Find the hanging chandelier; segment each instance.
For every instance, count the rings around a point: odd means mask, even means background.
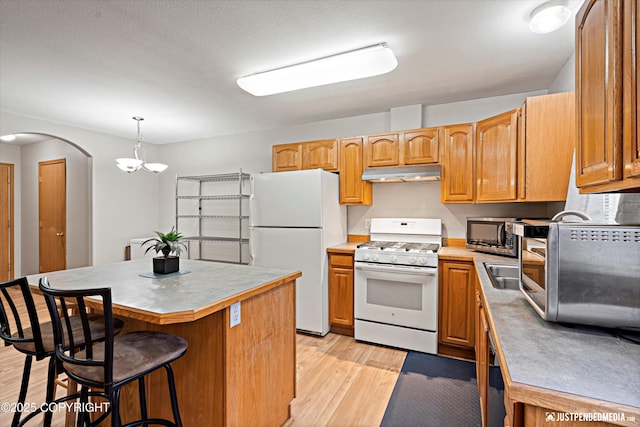
[[[142,143],[142,138],[140,128],[140,122],[145,119],[141,117],[135,116],[131,118],[137,121],[137,138],[134,147],[134,158],[120,158],[116,159],[118,168],[128,173],[132,173],[142,169],[148,172],[157,173],[163,172],[169,166],[161,163],[146,163],[146,151]]]

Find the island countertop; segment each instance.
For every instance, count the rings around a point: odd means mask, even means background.
[[[165,277],[155,278],[142,276],[152,274],[151,259],[141,259],[73,269],[27,276],[30,285],[37,287],[39,278],[47,276],[52,287],[61,289],[103,287],[111,287],[115,315],[137,311],[142,319],[157,324],[169,324],[196,320],[223,309],[234,303],[266,291],[281,284],[301,277],[301,272],[280,269],[184,259],[180,260],[181,270],[184,274],[169,274]]]
[[[489,322],[496,344],[506,381],[511,381],[511,399],[526,402],[533,394],[538,399],[548,396],[548,404],[560,404],[566,408],[573,403],[573,410],[582,406],[604,412],[623,412],[637,418],[633,421],[622,425],[640,425],[640,345],[631,343],[617,336],[609,330],[549,322],[542,319],[528,303],[519,290],[501,290],[493,287],[484,267],[483,262],[508,265],[517,265],[517,259],[485,254],[460,248],[442,248],[440,258],[452,260],[473,260],[488,312]]]
[[[295,280],[302,275],[297,271],[184,259],[180,260],[182,274],[171,274],[160,278],[144,277],[151,275],[152,262],[148,258],[28,276],[28,281],[36,290],[40,276],[47,276],[52,287],[61,289],[111,287],[114,313],[125,321],[125,332],[151,330],[182,336],[190,345],[184,356],[172,363],[181,415],[184,427],[263,425],[283,425],[290,416],[290,404],[295,396],[296,373],[295,352]],[[146,376],[148,412],[151,417],[173,418],[166,388],[166,375],[162,372],[154,372]],[[125,385],[120,411],[124,423],[139,418],[136,384]],[[241,302],[241,322],[232,324],[230,305]],[[95,307],[100,310],[101,304],[96,300]]]

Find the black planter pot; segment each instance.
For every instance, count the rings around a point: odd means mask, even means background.
[[[175,256],[170,256],[166,258],[164,257],[153,257],[153,270],[154,274],[166,274],[173,273],[179,271],[179,257]]]

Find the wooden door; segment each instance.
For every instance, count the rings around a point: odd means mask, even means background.
[[[399,134],[381,134],[379,135],[371,135],[366,137],[364,150],[365,158],[365,168],[372,167],[398,166],[400,158],[399,151]]]
[[[362,180],[363,166],[363,137],[353,137],[340,139],[339,158],[340,156],[340,203],[347,205],[372,205],[372,184]]]
[[[461,125],[447,126],[442,129],[442,157],[441,166],[441,199],[442,203],[471,203],[474,199],[474,160],[475,158],[474,129],[472,124],[463,124]]]
[[[621,9],[621,0],[588,0],[579,11],[576,20],[576,107],[578,120],[576,181],[578,188],[622,179],[622,163],[621,104],[622,100]]]
[[[329,321],[332,332],[353,336],[354,318],[354,285],[353,256],[344,254],[329,254]]]
[[[404,156],[403,160],[405,165],[437,163],[439,158],[438,153],[439,149],[438,128],[431,128],[427,129],[422,129],[417,131],[404,133],[402,141],[402,149]]]
[[[0,211],[0,282],[11,280],[14,278],[14,229],[13,220],[14,216],[13,187],[13,164],[0,163],[0,200],[2,201]]]
[[[338,143],[337,139],[331,139],[329,140],[323,140],[306,142],[301,144],[303,149],[302,156],[302,169],[315,169],[320,168],[332,172],[336,172],[339,170],[338,157]]]
[[[474,348],[474,333],[475,321],[474,316],[475,294],[475,270],[472,262],[461,262],[441,261],[439,268],[440,291],[439,304],[439,342],[472,349]]]
[[[277,172],[299,170],[302,168],[302,145],[299,143],[293,143],[291,144],[281,144],[272,146],[272,171]]]
[[[638,123],[640,123],[640,109],[637,104],[640,99],[640,86],[638,82],[638,73],[640,41],[640,6],[637,0],[626,0],[624,4],[624,55],[623,59],[624,73],[623,93],[624,103],[623,121],[624,125],[623,133],[624,145],[624,178],[640,177],[640,142],[638,142]]]
[[[517,156],[518,136],[517,130],[518,110],[514,110],[477,122],[476,133],[476,202],[492,202],[515,201],[517,197],[517,168],[518,160]]]
[[[39,257],[40,273],[66,269],[66,159],[58,159],[39,163],[39,243]]]

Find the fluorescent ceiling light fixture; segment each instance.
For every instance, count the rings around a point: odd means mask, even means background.
[[[392,51],[385,43],[379,44],[302,63],[278,69],[246,76],[238,79],[237,84],[244,90],[256,96],[263,96],[306,88],[369,77],[388,73],[397,67],[398,62]]]
[[[529,27],[532,32],[542,34],[552,32],[560,28],[569,20],[571,13],[567,0],[550,0],[540,5],[533,10],[530,17]]]
[[[10,142],[15,140],[16,139],[16,135],[12,134],[10,134],[6,135],[0,136],[0,140],[4,141],[5,142]]]

